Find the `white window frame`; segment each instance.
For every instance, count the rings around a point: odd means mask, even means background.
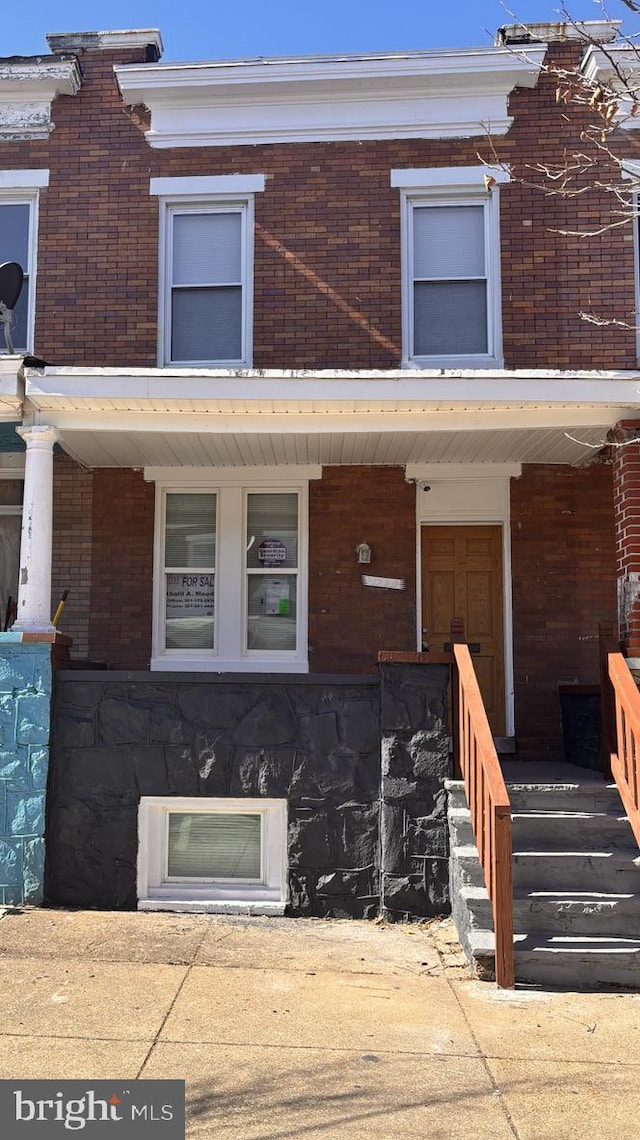
[[[252,367],[253,351],[254,213],[254,194],[265,189],[265,175],[221,175],[206,177],[155,178],[150,180],[150,193],[159,199],[159,275],[158,366],[163,367],[190,368],[197,367],[246,368]],[[171,355],[172,271],[173,244],[172,239],[173,218],[178,214],[225,213],[237,212],[241,218],[241,267],[242,313],[241,354],[238,359],[173,360]]]
[[[270,468],[181,468],[146,468],[145,478],[156,483],[154,551],[153,620],[151,669],[159,671],[186,671],[307,673],[308,667],[308,483],[311,478],[321,478],[321,466]],[[248,493],[298,493],[298,551],[296,619],[297,644],[295,650],[247,650],[246,514]],[[165,503],[167,493],[217,493],[216,562],[214,613],[214,648],[210,650],[165,649],[164,544]]]
[[[28,252],[28,264],[24,269],[27,276],[27,338],[26,349],[16,346],[18,354],[24,351],[31,354],[34,350],[35,336],[35,311],[37,264],[37,247],[39,216],[39,191],[49,185],[49,172],[46,168],[32,170],[8,170],[0,171],[0,205],[29,205]],[[7,354],[4,334],[0,332],[0,354]]]
[[[391,186],[400,190],[401,204],[402,320],[403,367],[422,368],[503,368],[499,212],[499,185],[510,179],[508,168],[478,166],[474,167],[392,170]],[[416,355],[413,350],[414,340],[414,270],[413,218],[415,209],[432,206],[461,207],[459,206],[482,206],[484,215],[485,273],[487,284],[487,353],[463,354]]]
[[[138,814],[138,839],[137,880],[138,910],[196,911],[265,914],[283,914],[288,898],[287,825],[288,819],[286,799],[255,798],[157,797],[141,797]],[[170,813],[243,814],[259,815],[261,819],[261,873],[259,879],[197,878],[170,878],[168,874],[168,823]]]

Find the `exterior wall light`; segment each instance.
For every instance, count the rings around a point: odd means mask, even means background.
[[[369,545],[363,542],[356,547],[357,561],[360,564],[369,564],[371,561],[371,549]]]

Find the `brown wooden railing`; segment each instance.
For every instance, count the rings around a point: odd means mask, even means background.
[[[512,832],[510,803],[468,646],[465,640],[461,621],[452,623],[453,670],[452,685],[453,738],[454,748],[454,775],[463,780],[474,834],[488,892],[492,904],[495,938],[495,973],[498,986],[509,989],[514,986],[512,860]]]
[[[605,775],[613,776],[636,840],[640,846],[640,694],[618,644],[613,638],[611,625],[601,625],[599,630],[601,673],[602,725],[603,754]]]

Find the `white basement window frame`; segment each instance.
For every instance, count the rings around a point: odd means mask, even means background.
[[[286,799],[179,797],[141,797],[138,814],[138,844],[137,877],[138,910],[196,911],[265,914],[283,914],[288,898],[287,826],[287,803]],[[256,820],[259,830],[259,866],[255,866],[256,873],[233,875],[228,873],[216,876],[213,863],[210,874],[171,874],[172,843],[189,816],[213,822],[217,819],[247,817]],[[195,861],[202,857],[197,851]]]
[[[15,353],[34,352],[36,276],[39,192],[49,184],[49,171],[45,169],[0,171],[0,262],[15,261],[23,268],[24,282],[21,294],[15,309],[11,332]],[[0,353],[7,353],[4,334],[0,333]]]
[[[308,673],[308,479],[321,477],[321,467],[285,467],[278,469],[259,468],[227,469],[145,469],[145,478],[156,482],[156,503],[154,549],[153,626],[151,670],[184,671]],[[168,496],[182,495],[215,496],[215,562],[180,566],[168,566],[165,553]],[[297,496],[297,552],[280,566],[276,556],[265,565],[252,556],[256,548],[270,538],[282,547],[282,534],[259,535],[248,551],[252,536],[248,534],[250,497],[265,495]],[[209,579],[200,583],[171,583],[177,592],[195,589],[204,590],[202,606],[213,591],[212,644],[189,647],[187,636],[182,647],[166,645],[167,585],[171,574]],[[269,602],[273,617],[268,625],[282,624],[283,637],[279,648],[253,648],[250,636],[260,624],[249,610],[249,602],[263,581],[265,588],[265,616]],[[295,643],[291,642],[291,621],[295,619]],[[289,604],[273,606],[283,598]]]
[[[248,368],[252,366],[253,345],[254,203],[254,194],[265,189],[265,175],[222,175],[206,177],[183,177],[150,179],[150,194],[158,196],[160,214],[158,356],[159,366]],[[190,303],[201,306],[202,320],[194,322],[192,331],[193,347],[189,347],[189,335],[179,335],[178,309]],[[220,261],[203,255],[208,247],[214,249],[217,243],[224,252]],[[218,322],[212,321],[205,299],[206,294],[219,311]],[[198,254],[192,273],[189,266],[189,250]]]
[[[479,166],[474,167],[392,170],[391,186],[400,189],[401,201],[403,366],[430,368],[503,368],[502,341],[499,217],[499,184],[509,180],[509,171],[505,168]],[[420,286],[434,289],[441,286],[439,302],[443,313],[450,312],[456,289],[473,286],[479,316],[473,333],[465,323],[451,332],[450,341],[467,336],[467,344],[462,351],[455,351],[442,339],[439,347],[434,336],[433,352],[425,345],[430,329],[427,323],[421,336],[416,315]],[[461,243],[457,251],[451,238],[443,243],[438,266],[435,249],[433,275],[429,267],[429,246],[438,235],[438,227],[450,226],[455,240],[456,220],[460,222]],[[422,224],[425,233],[421,236],[417,223],[426,222],[429,209],[434,211],[432,233]],[[447,326],[441,315],[433,325],[441,330]],[[457,264],[451,259],[458,253]]]

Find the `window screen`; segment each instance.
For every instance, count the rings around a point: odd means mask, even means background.
[[[185,812],[170,812],[168,821],[167,874],[169,878],[220,879],[261,879],[261,815]]]
[[[243,355],[242,336],[243,305],[242,256],[242,238],[243,216],[240,209],[228,212],[176,213],[172,215],[171,347],[171,358],[175,361],[240,361]]]
[[[484,354],[488,353],[487,291],[484,205],[426,206],[413,206],[413,312],[414,334],[413,356],[431,356]]]

